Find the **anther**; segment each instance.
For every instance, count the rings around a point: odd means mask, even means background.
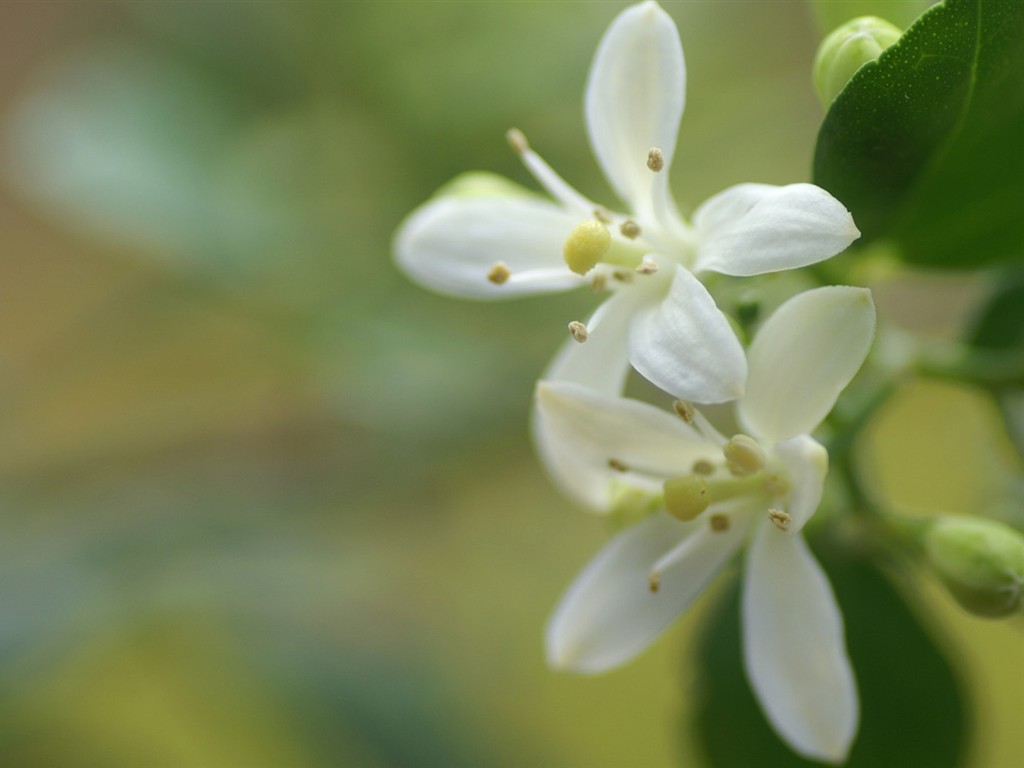
[[[649,589],[651,593],[657,593],[660,588],[660,574],[656,571],[652,571],[649,575],[648,583]]]
[[[765,476],[763,480],[763,486],[767,492],[776,497],[781,497],[787,495],[791,488],[790,484],[786,478],[774,473]]]
[[[623,270],[617,270],[612,273],[612,277],[617,281],[626,284],[628,284],[632,282],[634,278],[634,274]]]
[[[607,287],[607,276],[602,273],[596,274],[592,277],[590,284],[591,291],[598,294],[604,292]]]
[[[491,282],[497,285],[502,285],[508,280],[511,275],[511,272],[508,266],[503,262],[496,262],[487,274],[487,279]]]
[[[595,218],[603,223],[608,224],[612,223],[612,215],[607,209],[601,206],[599,206],[594,208],[593,213]]]
[[[695,461],[692,467],[692,473],[703,476],[709,476],[714,474],[715,468],[713,464],[707,460],[702,459]]]
[[[659,268],[657,262],[656,262],[648,256],[644,256],[640,263],[636,268],[637,274],[648,275],[657,272]]]
[[[529,149],[529,145],[525,136],[519,129],[513,128],[506,132],[505,136],[510,146],[516,153],[521,155]]]
[[[693,405],[685,401],[677,400],[673,402],[673,408],[676,414],[686,423],[691,423],[695,416],[695,410]]]
[[[635,239],[641,235],[641,228],[638,223],[632,220],[625,220],[620,226],[620,233],[628,239]]]
[[[610,468],[619,472],[629,472],[629,466],[623,462],[619,460],[614,458],[610,458],[607,463]]]
[[[709,521],[711,530],[714,532],[726,532],[730,527],[730,520],[728,516],[724,514],[719,513],[711,515]]]
[[[765,453],[758,443],[748,436],[737,434],[724,446],[723,451],[730,472],[738,477],[748,477],[763,469],[765,464]]]
[[[786,512],[782,510],[772,508],[768,510],[768,518],[779,530],[786,531],[789,529],[791,521],[791,516]]]
[[[664,167],[664,157],[662,151],[658,148],[650,148],[647,159],[647,167],[654,172],[660,172]]]
[[[670,479],[664,483],[664,500],[666,511],[678,519],[685,521],[692,520],[707,509],[711,502],[711,496],[707,484],[702,478],[692,475],[687,475]]]
[[[584,323],[577,321],[573,321],[568,324],[568,328],[574,340],[579,343],[582,343],[586,341],[588,337],[588,329]]]
[[[590,219],[581,223],[574,228],[565,242],[563,249],[563,257],[569,269],[579,275],[583,275],[590,271],[609,251],[611,244],[611,235],[606,226],[600,221],[596,219]]]

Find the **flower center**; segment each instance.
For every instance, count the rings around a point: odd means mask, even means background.
[[[569,269],[578,275],[585,275],[600,263],[634,270],[641,274],[650,274],[658,269],[652,260],[645,260],[648,250],[628,237],[614,237],[605,222],[597,218],[585,220],[576,226],[569,235],[563,246],[563,258]]]

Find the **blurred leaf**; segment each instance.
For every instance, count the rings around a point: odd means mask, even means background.
[[[924,14],[880,59],[861,68],[831,106],[819,133],[814,164],[814,180],[848,205],[867,242],[879,238],[894,238],[907,262],[963,268],[1024,257],[1024,78],[1024,3],[948,0]]]
[[[944,658],[887,580],[871,565],[864,561],[830,564],[828,571],[845,619],[847,641],[861,697],[861,724],[847,764],[848,768],[895,768],[899,766],[927,766],[931,768],[950,768],[959,765],[964,745],[964,715],[956,678]],[[744,675],[740,645],[739,590],[734,588],[715,622],[708,627],[699,648],[697,717],[693,729],[714,768],[783,768],[820,765],[797,756],[773,733],[755,700]]]
[[[977,315],[968,334],[968,339],[972,345],[988,349],[1007,350],[1017,347],[1024,348],[1024,271],[1014,271],[1000,277],[997,288],[987,303]]]

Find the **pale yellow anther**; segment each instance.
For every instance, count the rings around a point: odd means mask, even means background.
[[[695,518],[707,509],[711,502],[711,494],[705,481],[700,476],[688,475],[670,479],[664,483],[664,500],[666,511],[677,519],[688,521]]]
[[[691,423],[695,417],[695,410],[693,404],[685,401],[677,400],[673,402],[673,408],[676,414],[686,423]]]
[[[588,337],[588,331],[587,327],[584,323],[577,321],[573,321],[568,324],[568,328],[574,340],[579,343],[582,343],[586,341]]]
[[[607,276],[603,273],[593,275],[590,284],[591,291],[598,294],[604,292],[607,287]]]
[[[791,488],[789,481],[784,477],[773,473],[765,476],[763,480],[763,485],[765,490],[772,495],[776,497],[781,497],[785,496],[790,492]]]
[[[525,136],[519,129],[513,128],[506,132],[506,139],[511,147],[516,153],[521,155],[529,149],[529,145]]]
[[[497,285],[502,285],[510,278],[511,272],[508,266],[503,262],[496,262],[491,268],[487,275],[487,279],[491,282]]]
[[[765,467],[765,453],[759,444],[752,438],[738,433],[723,447],[723,451],[729,471],[737,477],[747,477],[757,473]]]
[[[711,530],[714,532],[726,532],[730,527],[731,522],[729,517],[724,514],[718,513],[710,516],[709,522]]]
[[[692,473],[703,476],[709,476],[714,474],[715,468],[713,464],[707,460],[702,459],[695,461],[692,467]]]
[[[647,167],[654,172],[660,172],[664,167],[664,157],[662,151],[656,147],[649,150],[647,161]]]
[[[608,461],[608,466],[614,470],[620,472],[629,472],[629,466],[625,463],[619,460],[611,457]]]
[[[570,270],[578,274],[583,275],[590,271],[609,251],[611,244],[611,235],[604,223],[596,219],[591,219],[583,222],[575,227],[566,240],[563,249],[563,257]]]
[[[647,275],[657,272],[659,268],[657,263],[646,255],[641,261],[641,263],[636,267],[636,271],[638,274]]]
[[[625,220],[620,226],[620,233],[628,239],[635,239],[641,235],[641,228],[638,223],[632,220]]]
[[[657,571],[653,571],[649,574],[648,583],[650,592],[655,593],[659,591],[660,587],[660,575]]]
[[[791,522],[791,516],[786,512],[782,510],[772,508],[768,510],[768,518],[779,530],[786,531],[789,529]]]

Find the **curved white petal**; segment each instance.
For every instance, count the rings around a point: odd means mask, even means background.
[[[585,673],[600,673],[629,661],[643,650],[688,607],[740,546],[745,531],[743,526],[736,526],[725,532],[713,533],[705,521],[682,523],[660,513],[618,535],[590,562],[565,594],[551,617],[546,632],[547,659],[551,667]],[[661,576],[659,589],[655,593],[650,590],[650,569],[660,556],[687,537],[689,548]]]
[[[716,446],[676,416],[641,401],[603,395],[574,383],[542,381],[536,387],[534,435],[542,461],[551,475],[564,490],[585,505],[598,510],[608,510],[613,503],[614,487],[622,483],[653,492],[660,492],[664,480],[689,471],[696,459],[714,459],[719,452]]]
[[[747,675],[764,712],[776,731],[796,752],[808,758],[840,763],[845,759],[858,727],[859,707],[856,685],[844,642],[842,617],[826,577],[800,536],[786,536],[765,520],[757,530],[747,558],[742,607],[744,660]]]
[[[749,371],[746,396],[739,404],[739,417],[750,432],[765,442],[773,442],[813,431],[831,410],[838,396],[860,368],[870,348],[874,333],[875,313],[870,290],[843,286],[828,286],[798,294],[778,308],[758,332],[748,351]]]
[[[585,98],[585,112],[588,130],[593,150],[611,185],[640,217],[650,213],[652,172],[647,166],[648,151],[653,148],[661,149],[665,164],[661,174],[667,175],[674,150],[685,97],[685,68],[680,40],[674,22],[655,2],[650,0],[626,9],[614,20],[601,41],[591,68]]]
[[[742,347],[728,321],[704,286],[684,268],[677,266],[670,290],[663,300],[637,311],[630,328],[629,341],[629,360],[643,376],[662,389],[682,399],[703,403],[717,403],[735,399],[743,394],[747,365]]]
[[[796,268],[819,262],[845,250],[860,234],[846,208],[826,191],[812,184],[800,183],[780,187],[761,184],[742,184],[728,189],[706,201],[694,214],[694,224],[699,236],[695,271],[709,270],[731,275],[746,276]]]
[[[790,487],[789,495],[786,504],[786,511],[790,517],[788,533],[793,536],[800,531],[820,505],[824,490],[824,484],[828,469],[828,454],[826,448],[808,435],[800,435],[774,445],[773,455],[783,464],[785,475],[788,479]]]
[[[617,395],[622,392],[630,366],[628,358],[628,337],[630,321],[643,300],[644,294],[635,290],[624,289],[616,292],[598,307],[586,324],[589,338],[580,344],[566,334],[567,339],[542,377],[544,379],[575,382],[607,395]]]
[[[398,230],[394,245],[396,262],[413,279],[427,288],[450,295],[483,299],[498,299],[524,295],[566,290],[582,284],[583,278],[571,272],[563,263],[562,250],[566,239],[579,219],[553,203],[527,196],[487,197],[475,198],[445,196],[426,203],[411,214]],[[498,285],[488,279],[489,272],[499,262],[506,264],[511,274],[506,282]]]

